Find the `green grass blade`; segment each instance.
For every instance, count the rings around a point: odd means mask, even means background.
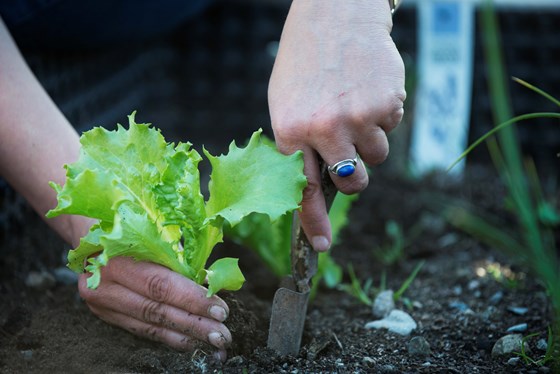
[[[405,280],[399,289],[394,293],[393,297],[395,301],[399,300],[412,283],[423,266],[425,262],[426,261],[420,261],[416,266],[412,272]]]
[[[480,137],[467,148],[446,170],[449,171],[471,152],[475,148],[479,145],[497,132],[515,123],[526,120],[538,118],[556,118],[560,119],[560,113],[550,112],[537,112],[535,113],[529,113],[517,116],[498,125]]]
[[[512,77],[512,80],[522,85],[539,94],[555,104],[555,105],[560,106],[560,100],[558,100],[554,97],[543,90],[521,79],[516,77]]]

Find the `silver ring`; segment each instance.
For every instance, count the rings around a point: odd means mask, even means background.
[[[331,166],[328,166],[328,170],[332,173],[340,177],[346,177],[352,175],[355,171],[358,160],[358,156],[354,157],[356,158],[342,160],[338,162]]]

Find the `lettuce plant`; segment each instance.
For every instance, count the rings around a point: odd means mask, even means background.
[[[50,182],[57,193],[58,205],[47,213],[47,217],[70,214],[87,216],[99,220],[80,241],[80,245],[68,254],[68,267],[77,272],[85,270],[93,274],[88,279],[88,287],[97,288],[101,279],[101,269],[112,257],[129,256],[137,260],[149,261],[160,264],[201,284],[208,281],[208,296],[222,289],[238,290],[245,280],[234,258],[219,259],[205,270],[206,263],[215,245],[222,241],[224,223],[234,227],[251,213],[263,214],[273,221],[299,207],[306,181],[303,171],[303,159],[300,151],[286,157],[261,140],[261,130],[254,132],[246,148],[238,148],[233,141],[227,155],[213,156],[204,148],[204,153],[212,167],[208,201],[201,193],[198,166],[203,157],[188,143],[167,143],[159,131],[148,124],[137,124],[133,112],[129,117],[129,129],[119,126],[113,132],[97,126],[80,137],[81,147],[79,159],[73,164],[65,165],[67,180],[63,186]]]

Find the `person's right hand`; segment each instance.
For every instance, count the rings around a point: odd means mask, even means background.
[[[80,293],[93,313],[106,322],[120,327],[136,335],[160,342],[178,350],[191,351],[198,349],[205,351],[204,342],[216,349],[213,356],[224,362],[226,358],[226,348],[231,344],[232,338],[231,333],[222,322],[227,318],[229,311],[227,304],[217,296],[206,297],[207,290],[194,282],[162,266],[147,262],[139,262],[127,257],[115,257],[102,270],[101,283],[96,290],[88,289],[86,284],[89,274],[80,275],[79,286]]]

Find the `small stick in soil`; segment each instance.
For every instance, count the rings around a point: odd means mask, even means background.
[[[335,340],[338,346],[340,347],[341,351],[345,352],[344,351],[344,349],[340,341],[335,333],[334,332],[332,333]]]

